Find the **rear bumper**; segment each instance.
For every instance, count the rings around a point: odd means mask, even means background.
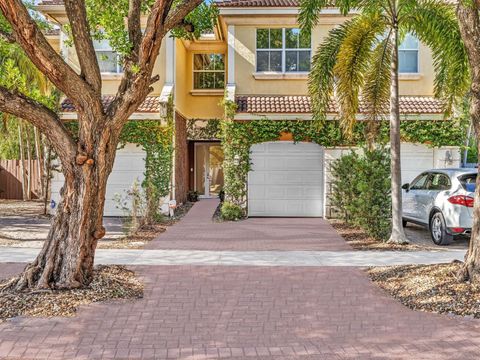
[[[471,234],[471,228],[449,227],[448,229],[447,227],[447,232],[452,235],[459,235],[470,236]]]

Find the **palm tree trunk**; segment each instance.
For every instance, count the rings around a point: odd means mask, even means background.
[[[461,35],[466,48],[469,60],[471,72],[471,93],[472,95],[470,107],[471,122],[474,128],[477,140],[477,147],[479,151],[478,163],[480,164],[480,133],[480,13],[479,15],[480,6],[462,2],[458,2],[457,13]],[[473,225],[469,244],[469,248],[465,257],[465,262],[458,274],[458,278],[463,281],[470,281],[474,283],[480,283],[480,176],[477,176],[473,214]]]
[[[404,244],[408,242],[403,229],[402,220],[402,203],[401,180],[401,156],[400,123],[399,98],[398,63],[398,26],[395,24],[392,35],[393,50],[391,64],[391,88],[390,111],[390,143],[391,165],[391,191],[392,213],[392,228],[391,235],[388,241],[390,243]]]

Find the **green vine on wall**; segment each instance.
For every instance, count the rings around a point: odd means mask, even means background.
[[[280,121],[266,119],[240,122],[241,121],[233,121],[236,109],[236,103],[224,99],[223,104],[225,111],[225,118],[222,122],[220,136],[223,146],[225,156],[224,165],[224,187],[226,200],[245,209],[247,193],[247,178],[250,167],[250,148],[253,144],[278,140],[282,133],[288,133],[292,135],[293,141],[298,142],[306,141],[313,142],[325,147],[354,146],[361,146],[365,144],[365,124],[361,122],[356,123],[351,139],[344,138],[338,121],[327,121],[321,129],[312,121],[298,120],[292,121],[288,120]],[[463,121],[446,121],[406,120],[401,122],[401,132],[402,140],[406,142],[419,143],[432,147],[447,146],[462,146],[465,138],[467,124]],[[388,144],[389,122],[382,122],[377,141],[384,144]]]
[[[147,222],[150,222],[158,216],[159,202],[161,198],[169,194],[172,171],[174,126],[173,107],[173,101],[171,96],[168,101],[166,115],[163,120],[131,120],[126,123],[121,132],[119,146],[122,147],[129,143],[134,143],[141,147],[146,153],[144,179],[142,186],[146,193],[147,209]],[[78,133],[78,122],[68,122],[66,124],[69,130],[74,134]]]

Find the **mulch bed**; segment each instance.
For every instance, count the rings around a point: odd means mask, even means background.
[[[371,279],[375,283],[404,305],[414,310],[471,317],[480,318],[480,286],[458,281],[455,276],[461,266],[459,262],[446,264],[424,265],[416,265],[368,268],[367,272]]]
[[[143,284],[138,280],[133,271],[129,270],[122,266],[96,266],[94,273],[94,278],[88,288],[71,290],[31,291],[20,292],[3,288],[7,284],[10,279],[0,281],[0,323],[5,320],[19,316],[44,317],[53,317],[57,316],[70,317],[75,315],[79,306],[99,302],[122,299],[138,299],[143,297]]]
[[[348,225],[348,224],[338,221],[331,221],[330,223],[339,234],[343,237],[346,242],[356,250],[366,250],[401,251],[414,251],[423,250],[424,248],[418,245],[412,244],[399,245],[383,242],[372,237],[365,233],[362,229]]]

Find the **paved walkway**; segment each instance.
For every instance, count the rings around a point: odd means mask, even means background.
[[[115,249],[98,249],[96,253],[96,264],[145,265],[198,265],[251,266],[356,266],[360,267],[413,264],[429,264],[450,262],[454,260],[464,260],[465,250],[439,251],[414,251],[410,252],[390,251],[213,251],[191,250],[137,250]],[[0,254],[0,263],[17,262],[24,263],[33,261],[38,253],[39,249],[11,248],[2,248]]]
[[[258,251],[273,250],[285,251],[292,250],[297,251],[301,250],[312,251],[336,251],[351,250],[350,246],[339,236],[326,220],[318,218],[252,218],[237,222],[213,223],[212,216],[218,204],[218,199],[210,199],[197,202],[181,221],[181,226],[170,227],[156,239],[147,245],[147,249],[204,250]]]
[[[463,319],[412,311],[386,295],[371,283],[362,271],[349,267],[330,268],[290,267],[151,266],[133,268],[145,278],[145,298],[138,301],[91,305],[81,309],[76,317],[47,319],[21,318],[0,325],[0,358],[25,359],[215,359],[219,358],[280,360],[285,359],[477,359],[480,351],[480,323],[476,320]],[[19,265],[0,265],[0,274],[9,269]]]
[[[367,252],[353,251],[326,222],[319,219],[253,219],[236,223],[213,224],[209,219],[216,205],[214,201],[202,201],[195,206],[179,225],[173,227],[152,243],[148,250],[97,250],[97,263],[128,263],[143,278],[145,285],[144,298],[136,301],[95,304],[80,308],[76,317],[47,319],[17,318],[0,325],[0,359],[217,359],[221,358],[278,360],[295,359],[477,359],[480,352],[480,321],[412,311],[388,296],[371,282],[359,266],[412,262],[449,261],[463,256],[463,251],[435,252]],[[2,248],[0,254],[0,278],[10,276],[20,271],[38,250]]]

